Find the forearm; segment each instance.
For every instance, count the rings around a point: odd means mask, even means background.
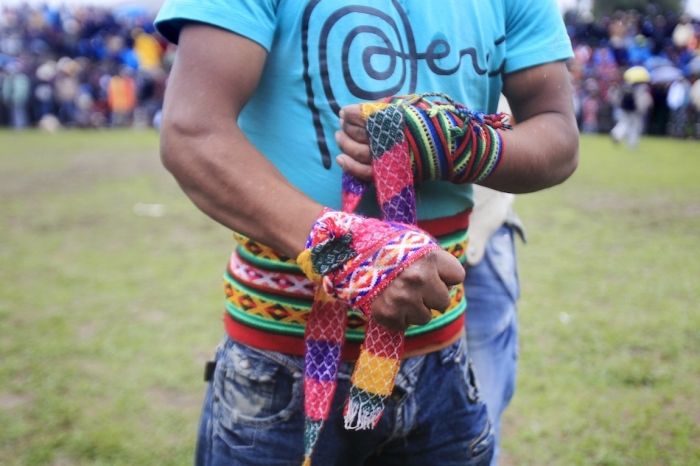
[[[503,192],[520,193],[532,192],[559,184],[568,178],[576,169],[578,161],[578,132],[574,118],[558,112],[548,112],[539,114],[514,126],[513,130],[501,132],[505,148],[499,167],[481,184]]]
[[[251,237],[291,257],[302,251],[312,225],[320,213],[321,207],[289,184],[279,171],[247,140],[236,123],[238,116],[257,86],[266,58],[266,50],[256,43],[244,37],[202,24],[191,23],[182,30],[175,63],[169,77],[164,102],[161,136],[161,155],[165,166],[175,177],[185,192],[201,210],[226,227]]]
[[[184,191],[202,211],[226,227],[251,237],[293,258],[303,250],[308,233],[322,207],[289,184],[282,174],[253,147],[233,121],[210,124],[200,124],[182,119],[165,117],[162,130],[161,153],[164,164],[177,180]]]
[[[498,116],[490,116],[481,121],[479,117],[471,118],[467,130],[471,132],[466,144],[457,143],[459,150],[449,154],[450,161],[437,162],[446,155],[436,149],[441,144],[428,144],[424,150],[432,155],[422,162],[419,179],[429,179],[436,174],[444,179],[459,183],[474,182],[503,192],[520,193],[531,192],[550,187],[562,182],[572,174],[578,163],[578,131],[573,110],[569,73],[563,63],[555,62],[510,74],[505,77],[504,92],[510,103],[517,125],[511,130],[497,129],[503,140],[502,153],[497,150],[495,128],[501,128],[503,123]],[[338,162],[345,171],[367,182],[372,179],[371,155],[362,104],[343,108],[341,126],[343,131],[337,134],[337,141],[343,153],[338,156]],[[421,141],[428,141],[442,133],[442,127],[434,126],[429,132],[424,124],[416,129],[427,133],[416,137]],[[426,112],[424,100],[421,109],[410,113]],[[442,166],[453,167],[443,171]],[[432,117],[425,115],[424,122]]]
[[[578,163],[578,130],[573,109],[571,79],[564,62],[553,62],[505,75],[503,91],[512,109],[516,124],[512,130],[502,132],[505,147],[499,167],[481,184],[497,190],[514,193],[532,192],[559,184],[568,178],[576,168]]]

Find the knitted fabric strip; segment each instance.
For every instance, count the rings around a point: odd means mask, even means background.
[[[322,284],[323,292],[361,310],[367,317],[367,333],[352,375],[352,386],[344,411],[345,427],[349,429],[373,428],[380,419],[386,398],[391,394],[404,346],[404,333],[391,331],[380,325],[371,317],[370,306],[373,300],[404,269],[436,247],[434,241],[419,230],[405,226],[416,223],[416,203],[414,187],[414,172],[418,181],[442,179],[458,183],[483,181],[497,168],[503,151],[502,139],[496,128],[507,128],[507,117],[501,114],[488,116],[472,111],[443,95],[411,95],[363,105],[362,109],[368,134],[378,201],[384,220],[401,223],[395,224],[325,212],[313,227],[306,250],[296,259],[308,277]],[[305,465],[310,465],[314,447],[331,404],[337,376],[338,353],[326,348],[324,368],[337,368],[321,389],[306,395]],[[368,185],[345,173],[342,185],[343,211],[353,212]],[[341,325],[339,313],[335,318],[318,319],[323,303],[314,303],[309,323],[323,336],[333,332],[326,326]],[[307,336],[306,368],[312,366],[319,357],[311,355]],[[429,101],[428,97],[443,97],[446,101]],[[312,371],[305,376],[309,379],[317,375]],[[396,235],[391,228],[396,228],[402,234]]]
[[[446,95],[447,103],[429,101],[426,96],[411,96],[392,99],[392,104],[378,103],[365,104],[362,109],[366,124],[372,158],[373,175],[379,204],[385,220],[413,224],[417,222],[413,172],[422,165],[421,173],[429,179],[447,179],[454,182],[471,182],[485,179],[496,169],[502,153],[502,139],[494,127],[507,127],[506,115],[487,116],[470,112],[463,106],[453,103]],[[367,335],[352,376],[352,387],[345,410],[345,427],[362,429],[376,425],[381,415],[385,400],[392,392],[404,343],[404,333],[391,331],[369,319]],[[344,181],[343,186],[353,186],[353,199],[362,196],[361,184]],[[480,160],[475,170],[474,163],[464,163],[465,159],[474,158],[474,140],[479,150]],[[466,166],[472,169],[463,171],[455,171],[456,166]],[[415,163],[419,152],[423,154],[423,163]],[[416,148],[412,154],[410,140]]]
[[[349,306],[361,310],[367,321],[367,332],[353,373],[351,394],[345,408],[345,428],[362,429],[375,426],[383,410],[383,401],[391,392],[403,349],[403,332],[392,332],[377,324],[370,311],[372,301],[407,267],[439,247],[434,239],[414,226],[371,219],[348,213],[325,210],[311,229],[306,250],[299,255],[297,262],[306,275],[317,284],[318,288],[306,328],[305,377],[305,456],[304,465],[310,465],[313,450],[329,411],[337,383],[337,369],[340,357],[340,346],[345,334],[345,318]]]
[[[402,112],[394,105],[378,109],[367,117],[366,125],[369,137],[373,169],[378,201],[385,220],[396,221],[408,224],[415,224],[417,219],[413,175],[407,145],[404,136],[404,120]],[[345,428],[350,429],[363,429],[375,426],[383,413],[385,399],[391,395],[404,347],[404,332],[389,330],[370,318],[367,325],[367,333],[351,378],[352,386],[344,412]]]
[[[333,298],[328,295],[322,286],[318,286],[314,300],[314,304],[306,327],[305,340],[305,362],[304,385],[305,429],[304,441],[305,447],[305,464],[310,464],[313,449],[317,442],[323,423],[328,417],[331,404],[337,384],[338,367],[340,360],[341,348],[343,343],[348,305],[344,302]]]

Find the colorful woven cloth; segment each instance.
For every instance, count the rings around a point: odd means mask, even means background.
[[[345,427],[349,429],[373,428],[380,419],[386,398],[391,394],[403,351],[405,333],[389,330],[375,322],[370,313],[371,303],[404,269],[438,247],[434,239],[411,224],[416,224],[415,177],[418,181],[440,179],[461,183],[482,181],[497,168],[503,152],[503,143],[497,128],[508,128],[506,115],[488,115],[472,112],[443,95],[411,95],[363,105],[362,109],[369,137],[375,186],[384,221],[352,215],[368,185],[347,174],[343,176],[343,212],[324,211],[313,227],[305,251],[296,259],[307,276],[319,284],[305,334],[305,466],[309,466],[323,423],[327,419],[335,390],[341,349],[343,343],[348,306],[362,310],[368,321],[366,336],[351,378],[352,384],[344,413]],[[444,102],[427,99],[436,96],[444,98]]]
[[[375,180],[381,180],[389,164],[377,163],[380,159],[374,154],[381,154],[386,143],[387,131],[403,139],[400,144],[407,152],[415,181],[443,180],[455,183],[480,183],[497,169],[504,152],[504,142],[498,130],[510,129],[510,116],[504,113],[490,114],[470,110],[465,106],[455,102],[447,95],[437,93],[391,97],[382,101],[362,104],[362,113],[366,120],[369,134]],[[347,174],[343,177],[343,205],[355,206],[361,199],[367,184]],[[386,112],[390,113],[392,125],[401,127],[392,129],[379,115]],[[386,127],[375,124],[379,118]]]
[[[405,268],[439,247],[435,240],[417,227],[400,223],[385,222],[348,213],[326,210],[317,220],[310,234],[306,250],[296,259],[307,276],[318,285],[305,333],[305,412],[306,416],[305,449],[306,464],[308,464],[323,423],[327,418],[337,383],[337,374],[341,351],[345,336],[346,322],[349,307],[359,309],[367,318],[367,330],[353,374],[351,392],[345,408],[345,427],[349,429],[367,429],[377,424],[383,410],[384,401],[391,393],[403,350],[404,338],[403,332],[391,331],[377,324],[371,316],[370,308],[373,301]]]

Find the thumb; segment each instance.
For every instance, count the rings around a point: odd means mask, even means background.
[[[441,249],[436,252],[436,262],[438,273],[443,282],[448,286],[456,285],[462,283],[465,277],[465,271],[463,266],[458,259],[448,252]]]

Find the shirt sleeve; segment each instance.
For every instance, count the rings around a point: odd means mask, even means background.
[[[555,0],[506,0],[506,59],[505,72],[510,73],[530,67],[571,58],[573,54],[571,43],[566,31],[562,16]]]
[[[204,23],[224,29],[253,40],[269,51],[273,40],[276,26],[276,20],[277,0],[166,0],[156,17],[155,26],[158,32],[171,42],[177,43],[182,26],[190,22]]]

